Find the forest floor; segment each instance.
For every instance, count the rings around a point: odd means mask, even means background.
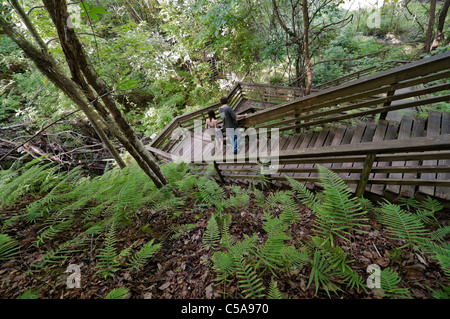
[[[37,248],[35,244],[40,223],[31,225],[23,221],[8,229],[7,233],[19,240],[24,249],[14,258],[0,265],[0,296],[4,299],[15,299],[28,290],[33,289],[44,299],[102,299],[113,289],[124,286],[130,290],[132,299],[194,299],[243,298],[238,289],[237,280],[230,281],[217,287],[211,261],[208,263],[215,250],[204,248],[202,240],[208,220],[211,216],[212,208],[196,204],[194,200],[186,203],[183,213],[169,217],[168,213],[145,208],[138,211],[135,217],[127,227],[120,228],[117,233],[119,251],[137,241],[137,245],[154,238],[156,242],[162,242],[163,246],[140,272],[117,272],[114,277],[103,279],[94,270],[96,252],[100,243],[93,239],[88,247],[65,261],[65,265],[74,264],[81,265],[81,287],[72,289],[67,286],[68,273],[58,265],[49,264],[40,270],[30,266],[42,259],[44,253],[50,249],[49,242]],[[348,252],[353,260],[352,266],[363,278],[367,278],[367,267],[374,263],[383,268],[388,266],[396,270],[402,279],[402,287],[409,289],[413,298],[424,299],[433,298],[431,289],[438,290],[443,288],[439,285],[449,286],[450,282],[435,262],[429,258],[421,256],[411,249],[403,249],[400,255],[394,256],[394,248],[402,246],[400,242],[390,239],[373,218],[369,220],[370,228],[367,234],[355,236],[351,245],[341,242],[341,247]],[[276,280],[283,297],[294,299],[330,298],[321,288],[316,295],[314,283],[308,288],[310,266],[303,269],[280,273]],[[245,233],[249,235],[256,233],[263,238],[262,220],[263,212],[259,206],[255,205],[252,197],[248,209],[227,211],[232,215],[230,234],[240,241]],[[307,240],[311,233],[315,216],[306,206],[301,205],[301,220],[293,225],[292,234],[296,241]],[[351,290],[331,292],[331,298],[357,299],[378,298],[369,288],[367,292]],[[52,244],[66,241],[76,235],[82,227],[81,223],[54,238]],[[27,204],[25,197],[20,204],[1,213],[10,217],[15,215],[22,214]],[[171,225],[196,224],[189,231],[174,236]],[[436,214],[437,218],[442,225],[448,225],[450,213],[447,209]],[[268,273],[263,276],[265,286],[268,287],[272,274]],[[267,190],[267,195],[276,190]]]

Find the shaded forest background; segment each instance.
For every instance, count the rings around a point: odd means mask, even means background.
[[[342,10],[340,1],[323,0],[308,4],[308,24],[304,23],[301,3],[297,1],[200,1],[160,1],[142,0],[112,1],[104,0],[76,2],[68,6],[74,28],[98,74],[112,90],[118,106],[141,138],[149,138],[160,131],[173,117],[217,102],[219,98],[227,93],[237,81],[306,87],[309,81],[312,86],[391,60],[411,61],[430,54],[428,48],[440,33],[439,28],[443,27],[438,49],[433,52],[447,50],[449,23],[445,24],[447,2],[437,2],[435,8],[426,2],[412,1],[387,1],[379,8],[360,8],[354,11]],[[9,37],[0,35],[0,76],[0,107],[1,137],[10,142],[23,142],[26,137],[65,115],[74,112],[44,132],[34,144],[38,153],[41,145],[42,153],[65,154],[57,157],[60,162],[82,162],[89,159],[90,164],[99,150],[95,132],[86,124],[85,117],[71,101],[44,76]],[[34,1],[19,1],[56,61],[64,62],[64,56],[54,27],[46,10]],[[20,29],[26,29],[7,1],[3,1],[3,14]]]
[[[266,190],[262,181],[249,185],[220,185],[214,180],[212,167],[201,176],[185,165],[161,165],[159,180],[163,185],[149,182],[146,167],[155,172],[152,161],[138,165],[133,161],[146,156],[135,152],[141,143],[146,144],[176,116],[215,103],[239,81],[301,87],[307,93],[315,86],[365,68],[382,65],[388,61],[412,61],[449,50],[450,25],[446,20],[450,1],[384,1],[380,8],[357,7],[350,11],[341,7],[342,1],[328,0],[306,1],[284,0],[189,0],[87,0],[67,3],[69,29],[64,29],[51,5],[65,13],[65,5],[54,1],[2,0],[0,6],[0,260],[0,290],[6,298],[256,298],[441,298],[449,298],[449,211],[431,197],[422,202],[404,198],[395,203],[373,203],[363,198],[355,200],[336,175],[324,169],[320,172],[324,191],[316,195],[291,180],[291,190]],[[119,150],[119,160],[112,160],[91,120],[51,79],[43,75],[41,65],[24,53],[17,40],[33,42],[34,52],[55,64],[63,75],[83,88],[84,98],[100,110],[110,102],[108,111],[115,112],[114,122],[105,116],[102,129],[113,148]],[[366,287],[367,267],[371,262],[382,266],[382,290],[373,292]],[[81,264],[83,289],[66,289],[68,264]],[[87,57],[85,65],[77,65],[70,57],[71,42],[63,37],[67,34],[76,36]],[[92,77],[90,66],[104,85],[98,89],[94,80],[84,87],[76,71]],[[439,111],[450,112],[449,103],[434,104]],[[91,91],[85,88],[93,88],[97,97],[89,101]],[[422,109],[418,116],[426,116],[428,109]],[[40,37],[32,37],[30,25]],[[329,221],[342,225],[336,230]],[[110,89],[102,95],[101,88]]]

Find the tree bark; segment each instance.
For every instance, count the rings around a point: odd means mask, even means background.
[[[311,90],[312,84],[312,78],[311,59],[309,49],[309,24],[308,5],[307,0],[302,0],[303,27],[304,29],[304,52],[306,67],[306,85],[304,95],[309,95]]]
[[[433,39],[433,33],[435,22],[436,4],[436,0],[431,0],[430,3],[429,19],[428,24],[425,40],[424,52],[428,53],[430,50]]]
[[[118,164],[121,168],[125,167],[125,164],[102,130],[99,125],[102,121],[101,117],[95,112],[80,89],[72,80],[65,76],[64,71],[60,68],[52,57],[38,49],[29,42],[7,22],[4,18],[0,16],[0,25],[8,36],[16,43],[35,64],[41,73],[46,76],[49,80],[78,106],[84,113],[96,131],[100,134],[99,136],[102,140]]]
[[[65,22],[69,16],[65,1],[47,0],[43,0],[52,20],[56,27],[62,48],[68,64],[71,69],[72,75],[85,91],[89,94],[88,87],[90,86],[94,89],[106,108],[109,112],[120,130],[126,138],[122,143],[130,154],[135,154],[135,158],[140,166],[151,175],[155,175],[162,185],[168,184],[168,181],[155,160],[145,148],[142,143],[137,137],[134,131],[123,116],[110,92],[111,91],[104,80],[98,75],[90,62],[81,43],[73,30],[66,26]]]

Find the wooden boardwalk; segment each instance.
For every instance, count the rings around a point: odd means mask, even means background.
[[[338,173],[356,195],[371,194],[382,196],[409,197],[427,195],[449,202],[450,194],[450,113],[430,111],[427,118],[413,117],[414,109],[450,102],[450,51],[443,54],[388,70],[304,96],[299,88],[279,87],[245,83],[238,83],[228,95],[229,105],[239,114],[250,114],[239,124],[246,129],[242,150],[236,157],[230,153],[230,146],[225,136],[223,155],[219,157],[208,134],[203,130],[206,113],[211,108],[217,110],[220,105],[216,104],[175,118],[154,140],[149,147],[154,155],[166,161],[181,157],[200,168],[214,161],[216,173],[221,180],[249,182],[264,178],[275,184],[284,184],[288,175],[311,188],[319,184],[317,165],[322,165]],[[268,173],[261,170],[261,161],[268,158],[260,155],[270,145],[280,152],[272,159],[277,161],[276,171]],[[281,136],[264,143],[253,134],[261,134],[263,130],[277,129]],[[182,129],[183,134],[175,134],[178,129]]]

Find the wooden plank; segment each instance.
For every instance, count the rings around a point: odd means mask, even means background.
[[[389,121],[388,123],[388,127],[385,134],[384,141],[387,141],[396,139],[398,131],[399,126],[399,122]],[[372,185],[370,189],[370,192],[380,195],[384,194],[385,186],[383,185]],[[376,167],[387,167],[391,166],[391,162],[385,161],[384,162],[380,161],[376,161]],[[378,179],[387,177],[387,173],[377,173],[372,177],[374,179]],[[370,183],[370,178],[369,180],[369,185]]]
[[[307,149],[310,145],[314,145],[318,135],[318,132],[309,131],[306,135],[302,141],[302,142],[299,147],[294,148],[296,149]],[[305,167],[305,164],[300,164],[296,166],[299,167]],[[291,177],[294,177],[295,175],[296,174],[291,174]]]
[[[365,130],[366,126],[364,123],[359,123],[356,128],[351,140],[349,144],[357,144],[361,143],[361,140]],[[344,163],[343,162],[342,167],[352,167],[353,165],[353,163]],[[345,178],[349,177],[349,174],[340,174],[341,179],[342,178]]]
[[[429,113],[429,116],[427,120],[426,136],[428,137],[432,136],[436,136],[440,134],[441,124],[441,120],[442,114],[434,111]],[[434,196],[435,187],[431,186],[419,186],[419,192],[430,196]],[[420,175],[422,180],[427,179],[436,179],[436,174],[430,173],[425,173]],[[437,160],[427,160],[423,161],[423,165],[436,165],[438,164]]]
[[[350,127],[346,127],[345,130],[344,134],[339,143],[337,139],[336,142],[337,143],[332,143],[332,146],[345,145],[350,143],[353,137],[354,132],[355,128],[351,126]],[[332,168],[342,167],[343,163],[341,162],[332,162]]]
[[[409,139],[411,138],[411,134],[413,122],[413,118],[409,116],[404,116],[402,120],[401,120],[399,132],[397,140],[401,140]],[[395,194],[399,194],[400,190],[400,186],[397,185],[393,186],[391,185],[386,187],[386,190],[391,192]],[[401,174],[396,173],[394,174],[389,174],[389,178],[396,179],[400,179],[404,176]],[[396,161],[391,164],[391,166],[405,166],[405,162],[403,161]]]
[[[432,186],[442,186],[449,187],[450,185],[450,180],[442,181],[436,181],[435,179],[429,180],[421,180],[415,179],[411,180],[403,179],[394,179],[386,178],[384,179],[373,179],[367,182],[372,184],[391,185],[413,185],[417,186],[421,185]],[[303,183],[309,182],[314,183],[320,182],[320,179],[316,177],[294,177],[292,178]],[[260,178],[257,176],[253,176],[245,177],[241,175],[237,174],[223,174],[223,176],[235,179],[254,178]],[[360,179],[355,179],[347,178],[342,181],[349,184],[355,184],[359,183]],[[285,176],[281,176],[273,177],[273,179],[280,180],[285,180]]]
[[[367,124],[361,140],[361,143],[367,143],[372,141],[373,139],[376,128],[376,124],[370,123],[368,124]],[[348,176],[351,178],[360,178],[360,174],[358,173],[353,173]],[[356,167],[360,167],[364,165],[365,164],[360,162],[356,162],[351,166]],[[349,185],[349,189],[351,189],[353,193],[354,192],[356,191],[356,185]],[[373,161],[372,161],[370,166],[372,167],[373,163]]]
[[[383,120],[379,120],[377,124],[376,130],[372,141],[375,143],[381,142],[384,140],[386,133],[388,125],[388,121]],[[369,175],[369,179],[374,178],[375,174],[376,173],[372,173]],[[366,188],[366,191],[370,191],[371,187],[369,184]],[[374,162],[373,164],[373,168],[377,167],[378,162]]]
[[[412,131],[411,138],[421,137],[425,136],[425,120],[420,118],[415,118],[413,123],[413,127]],[[401,186],[400,191],[401,194],[407,197],[414,197],[415,193],[415,187],[411,185],[406,185],[408,186]],[[408,174],[404,174],[403,178],[408,179],[413,179],[417,178],[417,173],[406,173]],[[405,162],[405,166],[408,167],[419,165],[419,161],[418,160],[416,161],[409,161]]]
[[[450,134],[450,113],[443,113],[442,115],[441,134]],[[450,188],[448,187],[444,187],[438,186],[440,187],[436,187],[435,194],[435,196],[443,199],[448,200],[450,199]],[[450,180],[450,173],[439,173],[437,176],[437,180]],[[439,160],[438,162],[438,166],[450,166],[450,160],[446,159],[448,160]]]
[[[314,148],[320,148],[324,146],[327,138],[330,133],[331,129],[329,128],[323,128],[320,133],[315,144],[314,143]],[[311,189],[315,186],[314,185],[313,183],[307,183],[306,186]],[[316,177],[319,175],[316,173],[310,173],[309,176],[312,177]],[[316,164],[308,164],[304,167],[308,167],[308,165],[310,165],[310,167],[314,167],[315,165]]]

